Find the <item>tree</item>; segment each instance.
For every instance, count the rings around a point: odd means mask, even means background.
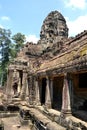
[[[7,75],[6,77],[7,74],[7,69],[11,56],[11,52],[10,54],[11,50],[11,40],[10,35],[11,37],[11,31],[9,30],[4,29],[0,28],[0,75],[3,75],[0,77],[4,77],[3,78],[2,84],[3,82],[3,85],[6,80]]]
[[[7,77],[7,69],[10,62],[12,60],[17,56],[18,50],[19,52],[21,48],[22,48],[25,41],[25,35],[24,35],[20,33],[18,33],[11,37],[11,31],[9,30],[4,29],[0,28],[0,85],[4,85],[5,81],[6,83]],[[12,41],[13,39],[14,43]]]
[[[15,46],[15,57],[17,54],[24,45],[25,39],[26,39],[24,34],[19,33],[15,34],[12,38],[13,42],[14,40]]]

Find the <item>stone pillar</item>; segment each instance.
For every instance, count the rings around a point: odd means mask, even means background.
[[[71,108],[72,109],[74,104],[74,100],[73,102],[74,98],[74,93],[73,86],[73,82],[72,73],[69,78],[69,86],[70,96]]]
[[[27,75],[26,71],[23,71],[23,75],[22,84],[21,95],[20,96],[22,100],[25,100],[26,92],[26,86],[27,82],[26,84],[27,80]]]
[[[27,78],[26,87],[26,100],[29,105],[29,83],[27,82],[29,82]]]
[[[17,70],[15,68],[14,71],[13,76],[16,80],[17,78],[18,74],[17,76]]]
[[[20,97],[21,94],[22,85],[23,79],[22,81],[23,78],[20,73],[20,69],[18,72],[19,77],[18,75],[19,79],[18,77],[18,93]],[[22,70],[21,74],[23,72]]]
[[[26,96],[29,97],[29,89],[28,82],[28,78],[26,81]]]
[[[20,95],[21,89],[21,80],[19,76],[18,86],[18,90],[17,90]]]
[[[13,70],[9,70],[8,76],[7,79],[7,85],[6,90],[7,98],[8,102],[10,102],[12,97],[12,90],[13,78]]]
[[[69,86],[67,74],[65,74],[64,77],[64,83],[63,87],[62,100],[62,112],[61,110],[62,114],[68,115],[71,115],[71,111],[70,98]]]
[[[35,83],[37,84],[35,84],[36,88],[36,105],[41,105],[40,100],[40,87],[39,89],[40,85],[39,87],[39,82],[37,78]]]
[[[46,96],[45,100],[46,98],[45,104],[47,108],[51,108],[51,101],[50,88],[49,79],[47,75],[46,80]]]
[[[50,78],[50,84],[51,96],[51,104],[53,101],[53,78]]]
[[[33,99],[32,95],[33,97],[32,92],[32,86],[33,85],[32,81],[33,83],[32,79],[33,81],[32,76],[29,76],[29,105],[33,105]]]

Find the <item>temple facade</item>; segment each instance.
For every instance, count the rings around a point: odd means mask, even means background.
[[[26,43],[24,47],[20,51],[18,54],[16,59],[9,66],[8,71],[6,91],[7,98],[8,102],[11,102],[13,98],[19,98],[21,102],[22,101],[25,101],[29,107],[30,106],[36,107],[40,106],[44,107],[46,110],[53,109],[60,112],[60,114],[66,117],[72,115],[77,117],[87,122],[87,118],[85,119],[81,114],[81,112],[87,113],[87,31],[82,32],[74,37],[68,37],[68,32],[69,30],[67,26],[66,21],[62,14],[60,12],[56,11],[51,11],[43,22],[40,33],[40,40],[36,43],[38,44],[30,43]]]

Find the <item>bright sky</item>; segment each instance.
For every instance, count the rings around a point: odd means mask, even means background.
[[[61,12],[66,19],[69,30],[69,36],[74,36],[79,33],[85,30],[87,30],[87,0],[0,0],[0,27],[2,27],[6,29],[10,29],[12,31],[12,35],[16,34],[16,33],[20,32],[26,35],[27,39],[30,41],[36,42],[39,38],[41,28],[43,21],[50,12],[53,11],[57,10]]]

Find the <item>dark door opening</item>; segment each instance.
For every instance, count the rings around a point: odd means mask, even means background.
[[[16,83],[14,83],[13,87],[14,95],[18,93],[17,92],[18,84]]]
[[[73,102],[74,102],[73,105],[73,109],[72,114],[76,117],[82,119],[82,120],[87,122],[87,115],[86,117],[87,113],[87,72],[83,73],[78,73],[74,75],[73,76],[73,81],[74,87],[73,85],[74,89]]]
[[[22,82],[23,74],[22,70],[19,71],[20,82],[21,88],[22,86]]]
[[[82,73],[80,74],[79,75],[79,88],[87,88],[87,73]]]
[[[46,90],[46,78],[43,78],[42,80],[42,84],[41,97],[41,105],[45,104],[45,100]]]
[[[62,106],[62,95],[63,81],[63,77],[56,77],[54,78],[53,87],[53,97],[52,108],[60,111]]]

